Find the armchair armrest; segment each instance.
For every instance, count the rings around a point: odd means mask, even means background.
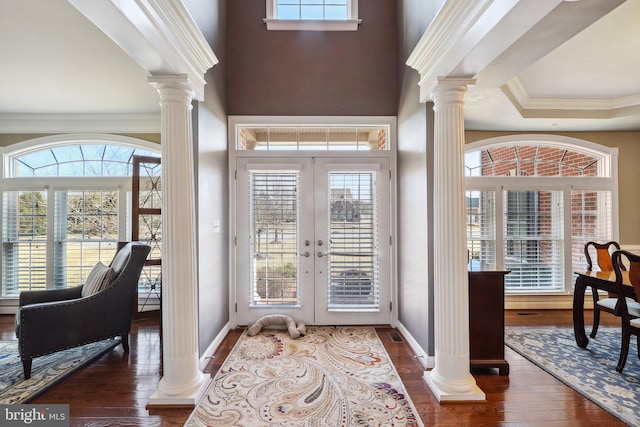
[[[21,307],[27,305],[39,303],[62,301],[80,298],[81,296],[82,285],[73,287],[61,289],[42,290],[32,291],[26,291],[20,292],[19,299],[19,306]]]

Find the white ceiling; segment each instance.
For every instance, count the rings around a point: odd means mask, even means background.
[[[479,85],[470,89],[465,99],[465,106],[466,127],[481,130],[509,130],[542,131],[563,130],[570,131],[593,130],[640,130],[640,31],[638,25],[640,14],[640,0],[628,0],[587,28],[518,74],[507,86],[515,88],[519,102],[510,100],[503,88],[486,87]]]
[[[148,74],[111,40],[89,21],[66,0],[0,0],[0,115],[61,114],[158,114],[159,110],[157,91],[147,82]],[[563,130],[640,130],[640,32],[637,28],[637,19],[640,15],[640,0],[628,0],[620,6],[535,63],[520,72],[503,87],[493,87],[478,81],[478,85],[470,88],[465,99],[465,119],[467,129],[540,131]]]
[[[147,82],[147,73],[113,42],[66,0],[0,0],[0,113],[39,114],[54,113],[58,114],[111,113],[160,113],[159,98],[156,90]]]

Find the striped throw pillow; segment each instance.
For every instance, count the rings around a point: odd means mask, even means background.
[[[104,265],[100,262],[98,262],[89,274],[85,282],[81,292],[82,297],[90,296],[106,288],[113,278],[114,272],[112,268]]]

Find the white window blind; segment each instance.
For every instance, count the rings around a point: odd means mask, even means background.
[[[491,190],[485,191],[466,191],[467,220],[467,244],[469,252],[469,259],[472,264],[470,268],[476,268],[475,264],[484,264],[495,265],[496,261],[496,216],[495,191]]]
[[[277,170],[249,171],[250,199],[249,203],[251,251],[251,282],[249,300],[251,305],[285,305],[298,304],[301,297],[298,284],[298,204],[299,171]]]
[[[511,272],[505,278],[505,285],[507,289],[530,288],[554,290],[563,289],[564,267],[564,222],[563,191],[511,190],[504,193],[504,267]]]
[[[2,296],[17,296],[21,291],[45,289],[46,285],[47,225],[47,191],[4,191],[3,196],[3,217],[2,278]]]
[[[572,268],[573,271],[585,270],[587,266],[584,254],[584,246],[587,242],[592,241],[603,243],[613,240],[612,201],[612,195],[610,191],[604,190],[571,190],[571,204]],[[592,259],[596,259],[595,254],[592,254]]]
[[[328,216],[329,225],[329,270],[328,299],[329,309],[346,307],[374,309],[379,307],[379,271],[377,222],[378,218],[375,196],[376,192],[376,173],[367,171],[357,172],[329,172],[330,195]]]

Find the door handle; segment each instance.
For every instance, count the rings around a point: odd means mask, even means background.
[[[321,258],[322,257],[330,255],[328,254],[330,253],[325,253],[319,252],[318,251],[317,256]]]
[[[307,259],[310,255],[310,253],[311,252],[307,251],[299,255],[302,256],[307,257]]]

